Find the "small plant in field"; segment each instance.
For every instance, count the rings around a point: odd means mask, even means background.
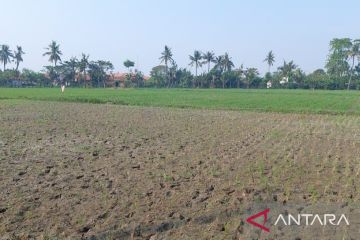
[[[186,179],[188,179],[192,177],[192,175],[191,171],[187,170],[183,172],[181,176]]]
[[[236,228],[236,227],[238,223],[237,221],[227,221],[224,225],[224,230],[226,234],[231,234],[232,229]]]
[[[312,203],[313,202],[317,202],[317,200],[318,200],[320,196],[318,191],[315,186],[309,186],[308,188],[308,192],[311,196]]]
[[[250,164],[249,166],[249,170],[248,170],[251,176],[252,185],[255,185],[255,173],[256,175],[255,171],[254,166]]]
[[[291,184],[286,184],[284,187],[284,194],[283,192],[286,202],[290,201],[289,200],[291,195],[291,189],[292,189],[290,185]]]
[[[275,140],[280,138],[282,137],[282,133],[278,130],[275,130],[271,131],[269,136],[271,140],[272,139]]]
[[[168,181],[166,182],[171,181],[174,179],[169,175],[168,176],[165,172],[163,175],[163,176],[164,181]]]
[[[265,166],[264,161],[259,161],[258,166],[258,171],[260,175],[260,176],[264,175],[265,170]]]
[[[241,180],[241,176],[239,175],[237,175],[235,181],[236,185],[238,185],[240,189],[241,188],[244,186],[244,182]]]

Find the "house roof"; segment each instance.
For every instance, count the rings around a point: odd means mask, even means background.
[[[110,74],[110,76],[109,80],[118,81],[125,81],[127,77],[127,75],[128,73],[115,72],[115,73]],[[144,76],[144,80],[147,80],[151,77],[147,76]]]
[[[107,76],[109,76],[108,80],[111,81],[117,81],[124,82],[126,79],[128,73],[118,72],[114,72],[116,73],[111,73]],[[77,81],[84,79],[82,73],[77,73],[75,77]],[[89,75],[87,74],[86,73],[85,79],[86,81],[90,81],[91,79]],[[151,77],[147,76],[144,76],[144,80],[147,80]],[[44,73],[45,77],[50,78],[48,73]]]

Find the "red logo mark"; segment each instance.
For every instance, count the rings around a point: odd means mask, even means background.
[[[270,209],[267,209],[263,211],[249,217],[246,221],[251,224],[267,232],[270,232],[270,229],[265,227],[265,226],[267,219],[267,215],[270,211]],[[261,216],[263,216],[263,223],[262,225],[254,221],[253,220],[260,217]]]

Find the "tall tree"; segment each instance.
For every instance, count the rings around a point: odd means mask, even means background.
[[[220,55],[220,56],[215,57],[215,68],[221,72],[223,71],[223,68],[224,56]]]
[[[255,68],[247,68],[245,71],[245,77],[247,85],[247,88],[249,88],[252,82],[258,75],[259,74],[257,69]]]
[[[51,82],[54,83],[54,82],[59,83],[60,76],[59,71],[59,67],[49,66],[44,66],[45,69],[49,78],[50,78]]]
[[[173,56],[171,49],[166,45],[165,44],[164,50],[161,54],[161,57],[159,59],[162,61],[159,63],[163,63],[165,64],[166,74],[166,78],[167,86],[169,86],[169,76],[168,65],[169,63],[173,64],[174,63]]]
[[[22,55],[26,53],[24,52],[23,51],[21,46],[17,46],[17,50],[14,53],[14,57],[16,64],[16,71],[18,71],[19,66],[20,62],[24,61],[23,60]]]
[[[231,71],[234,66],[234,64],[228,54],[229,53],[225,53],[223,60],[223,65],[224,71],[228,71],[227,72]]]
[[[229,53],[225,53],[220,60],[219,64],[221,65],[221,69],[225,72],[221,72],[222,87],[225,88],[226,82],[227,82],[229,78],[228,79],[229,74],[234,66],[234,65],[231,59],[228,54]]]
[[[351,82],[354,70],[355,62],[355,58],[359,58],[360,56],[360,39],[359,39],[352,41],[352,45],[347,54],[350,59],[352,63],[350,71],[350,75],[348,84],[347,89],[348,91],[350,88]]]
[[[124,61],[123,65],[124,63],[124,66],[128,69],[129,75],[130,73],[130,68],[135,66],[135,62],[132,61],[127,59],[128,60]]]
[[[13,58],[14,57],[8,45],[1,45],[0,56],[0,62],[4,63],[3,64],[3,69],[5,72],[6,66],[10,61],[11,63],[11,58]]]
[[[238,76],[237,79],[237,88],[240,88],[240,83],[242,79],[245,72],[243,64],[240,64],[242,65],[238,68],[240,69],[237,69]]]
[[[63,64],[65,68],[66,78],[67,78],[71,81],[76,82],[77,69],[79,68],[79,62],[76,57],[71,57],[69,61],[65,61],[65,63]]]
[[[142,87],[144,84],[144,76],[142,72],[137,70],[136,68],[135,71],[134,80],[136,85],[134,86],[138,87]]]
[[[195,50],[193,55],[189,55],[190,61],[191,61],[189,65],[191,66],[195,66],[195,76],[197,79],[198,73],[198,68],[202,66],[202,61],[201,63],[202,57],[202,55],[200,51],[196,50]],[[195,87],[195,82],[194,85]]]
[[[191,66],[195,66],[195,75],[197,78],[198,68],[202,66],[202,61],[201,63],[202,57],[202,55],[200,51],[196,50],[195,50],[193,55],[189,55],[190,61],[191,61],[189,65]]]
[[[104,88],[105,86],[105,82],[108,76],[107,72],[113,69],[113,65],[112,63],[108,61],[99,60],[97,61],[91,61],[89,64],[89,75],[91,79],[92,85],[95,86],[100,87],[100,83],[102,82]]]
[[[166,82],[166,67],[163,65],[160,65],[153,67],[150,73],[151,79],[156,83],[155,85],[156,87],[160,87],[165,86]]]
[[[335,38],[330,41],[330,53],[325,66],[327,70],[328,74],[329,74],[335,78],[338,79],[342,78],[349,70],[349,65],[347,61],[348,57],[348,53],[352,45],[351,39],[349,38]]]
[[[268,71],[270,74],[271,65],[272,67],[275,61],[275,57],[272,51],[270,51],[267,55],[265,59],[264,58],[264,63],[265,61],[268,65]]]
[[[103,76],[103,72],[97,61],[90,61],[88,67],[88,74],[90,79],[89,79],[92,86],[100,87],[100,82]]]
[[[173,87],[174,84],[178,84],[176,82],[176,79],[177,81],[176,76],[177,73],[178,67],[175,61],[174,62],[173,60],[172,65],[168,70],[169,70],[169,87]]]
[[[109,61],[106,61],[101,60],[97,61],[97,62],[101,69],[104,74],[103,75],[102,79],[103,87],[105,88],[106,86],[105,81],[108,77],[109,75],[108,73],[114,69],[114,68],[113,64]]]
[[[49,61],[55,64],[53,65],[56,67],[58,61],[61,62],[61,58],[62,52],[60,50],[60,45],[55,42],[57,41],[52,41],[46,49],[48,51],[44,53],[43,56],[49,56]]]
[[[83,53],[82,52],[82,57],[80,61],[79,62],[79,70],[82,74],[83,81],[83,85],[85,88],[86,82],[87,71],[89,64],[89,55],[87,55]]]
[[[204,62],[202,63],[207,64],[208,64],[208,74],[210,71],[210,65],[211,63],[215,63],[215,54],[213,52],[209,51],[207,51],[203,56]]]
[[[288,62],[288,63],[284,60],[283,66],[281,66],[277,69],[279,70],[282,77],[286,79],[287,82],[291,82],[290,81],[295,69],[297,68],[297,64],[296,66],[293,61]]]

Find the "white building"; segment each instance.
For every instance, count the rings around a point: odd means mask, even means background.
[[[272,83],[273,82],[269,81],[267,83],[267,88],[271,88],[272,87]]]

